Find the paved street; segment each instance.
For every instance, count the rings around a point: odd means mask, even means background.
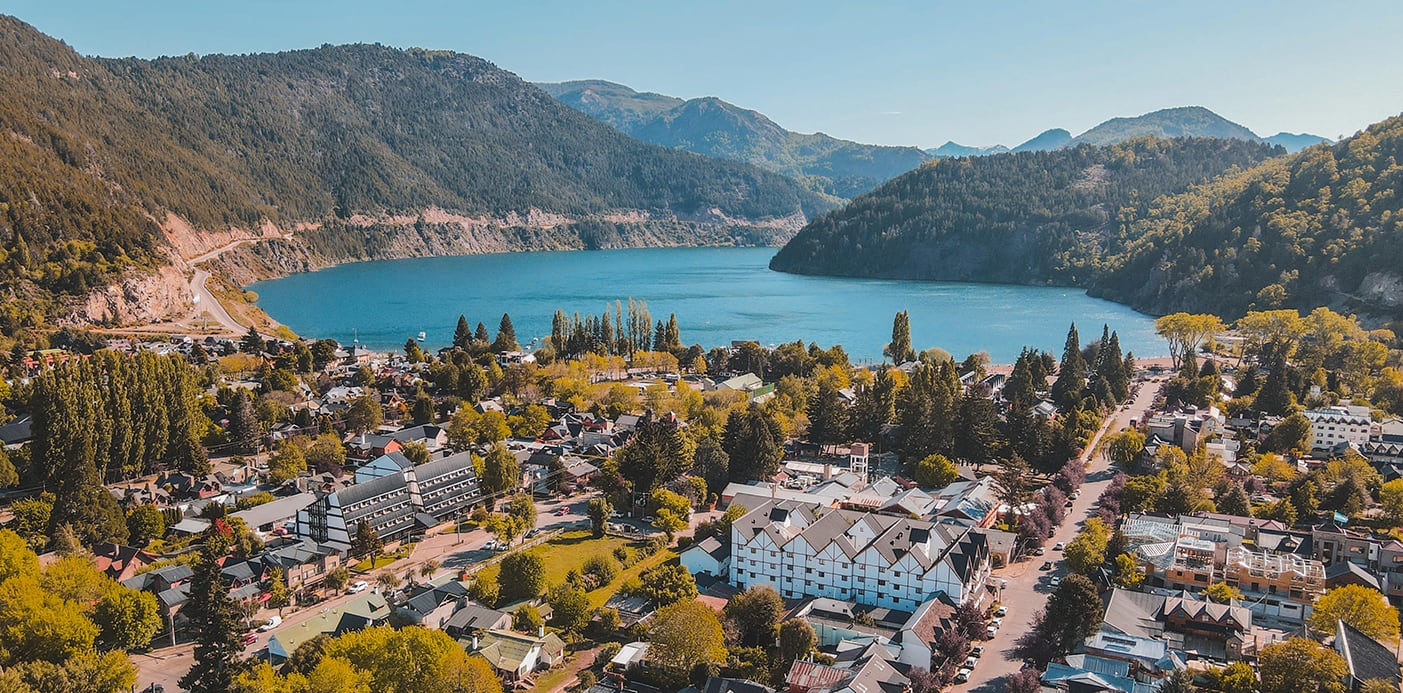
[[[1016,561],[1011,565],[995,572],[995,577],[1007,580],[1008,586],[1003,591],[1003,601],[1009,611],[997,636],[992,640],[982,642],[984,653],[969,682],[952,686],[950,690],[989,693],[1003,690],[1002,678],[1021,669],[1022,661],[1011,652],[1017,637],[1030,628],[1034,615],[1042,608],[1051,589],[1048,584],[1052,576],[1065,576],[1067,572],[1061,563],[1061,554],[1051,549],[1059,542],[1070,542],[1076,535],[1085,519],[1092,515],[1093,505],[1114,474],[1106,459],[1098,454],[1090,463],[1087,478],[1064,523],[1046,545],[1046,554]],[[1128,425],[1131,418],[1140,419],[1153,402],[1158,383],[1143,382],[1139,393],[1128,410],[1119,408],[1102,433],[1113,433]],[[1045,571],[1039,570],[1044,560],[1053,562],[1053,570]],[[1099,437],[1087,449],[1094,449]]]

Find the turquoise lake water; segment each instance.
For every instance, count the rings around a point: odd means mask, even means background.
[[[521,343],[549,335],[554,310],[598,314],[617,299],[645,300],[655,321],[676,313],[684,344],[724,345],[735,339],[752,339],[766,345],[801,339],[823,345],[842,344],[855,361],[880,361],[896,311],[909,310],[915,348],[941,347],[958,357],[986,350],[996,362],[1010,363],[1025,345],[1060,353],[1069,323],[1075,321],[1084,342],[1099,337],[1103,323],[1118,331],[1123,348],[1144,356],[1166,354],[1165,343],[1154,335],[1153,318],[1118,304],[1094,298],[1077,289],[965,283],[811,277],[773,272],[767,266],[774,248],[668,248],[497,254],[355,263],[253,284],[261,308],[303,336],[361,342],[374,349],[400,349],[408,338],[425,331],[427,345],[436,348],[450,342],[460,312],[473,324],[483,322],[494,335],[502,313],[510,313]]]

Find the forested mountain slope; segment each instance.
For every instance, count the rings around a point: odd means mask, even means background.
[[[675,97],[636,91],[623,85],[600,80],[583,80],[538,85],[564,103],[644,142],[682,149],[712,157],[744,161],[798,178],[813,189],[834,197],[850,198],[915,167],[930,158],[918,148],[870,145],[835,138],[822,133],[807,134],[788,131],[761,113],[712,97],[683,100]]]
[[[1232,173],[1189,191],[1157,202],[1146,215],[1126,225],[1121,253],[1105,261],[1106,271],[1090,284],[1094,292],[1150,311],[1209,310],[1231,317],[1249,310],[1288,307],[1307,309],[1322,305],[1387,317],[1403,317],[1403,129],[1403,116],[1390,118],[1334,145],[1314,147],[1290,156],[1272,159],[1248,170]]]
[[[173,212],[200,230],[255,229],[267,222],[288,230],[301,223],[417,215],[429,208],[460,215],[450,225],[549,227],[568,235],[574,222],[587,220],[624,229],[654,222],[685,228],[785,223],[831,208],[831,203],[780,175],[738,162],[721,161],[639,142],[564,106],[528,83],[476,57],[446,52],[349,45],[263,55],[183,57],[152,60],[87,58],[14,18],[0,16],[0,282],[22,301],[6,301],[0,324],[6,335],[53,312],[62,303],[131,270],[167,263],[159,226]],[[351,233],[365,224],[340,224]]]
[[[774,257],[771,268],[787,272],[875,277],[979,281],[1030,284],[1081,284],[1098,274],[1102,256],[1118,251],[1123,223],[1146,213],[1157,196],[1178,192],[1232,168],[1255,165],[1278,151],[1259,143],[1218,139],[1167,140],[1142,138],[1107,147],[1080,146],[1062,149],[935,161],[894,180],[842,208],[810,223]]]

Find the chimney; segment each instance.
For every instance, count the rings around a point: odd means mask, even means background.
[[[472,638],[472,651],[475,652],[479,650],[479,639],[478,635],[474,634]]]
[[[538,638],[544,638],[544,626],[542,626],[544,625],[538,626]]]
[[[770,487],[772,501],[777,497],[777,482],[771,481],[769,485]]]
[[[825,463],[823,473],[823,479],[827,480],[832,479],[833,475],[833,465],[830,463]]]

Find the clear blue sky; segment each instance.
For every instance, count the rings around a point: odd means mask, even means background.
[[[0,0],[0,12],[17,16],[89,55],[113,56],[264,52],[354,41],[448,49],[475,54],[535,82],[600,77],[638,88],[686,97],[713,95],[762,112],[787,128],[877,143],[934,146],[951,139],[967,144],[1018,143],[1049,127],[1064,127],[1076,134],[1107,118],[1181,105],[1203,105],[1266,136],[1284,130],[1336,137],[1403,110],[1403,2],[1394,0],[1335,3],[1300,1],[908,2],[709,0],[703,2],[582,0],[561,1],[373,0]]]

